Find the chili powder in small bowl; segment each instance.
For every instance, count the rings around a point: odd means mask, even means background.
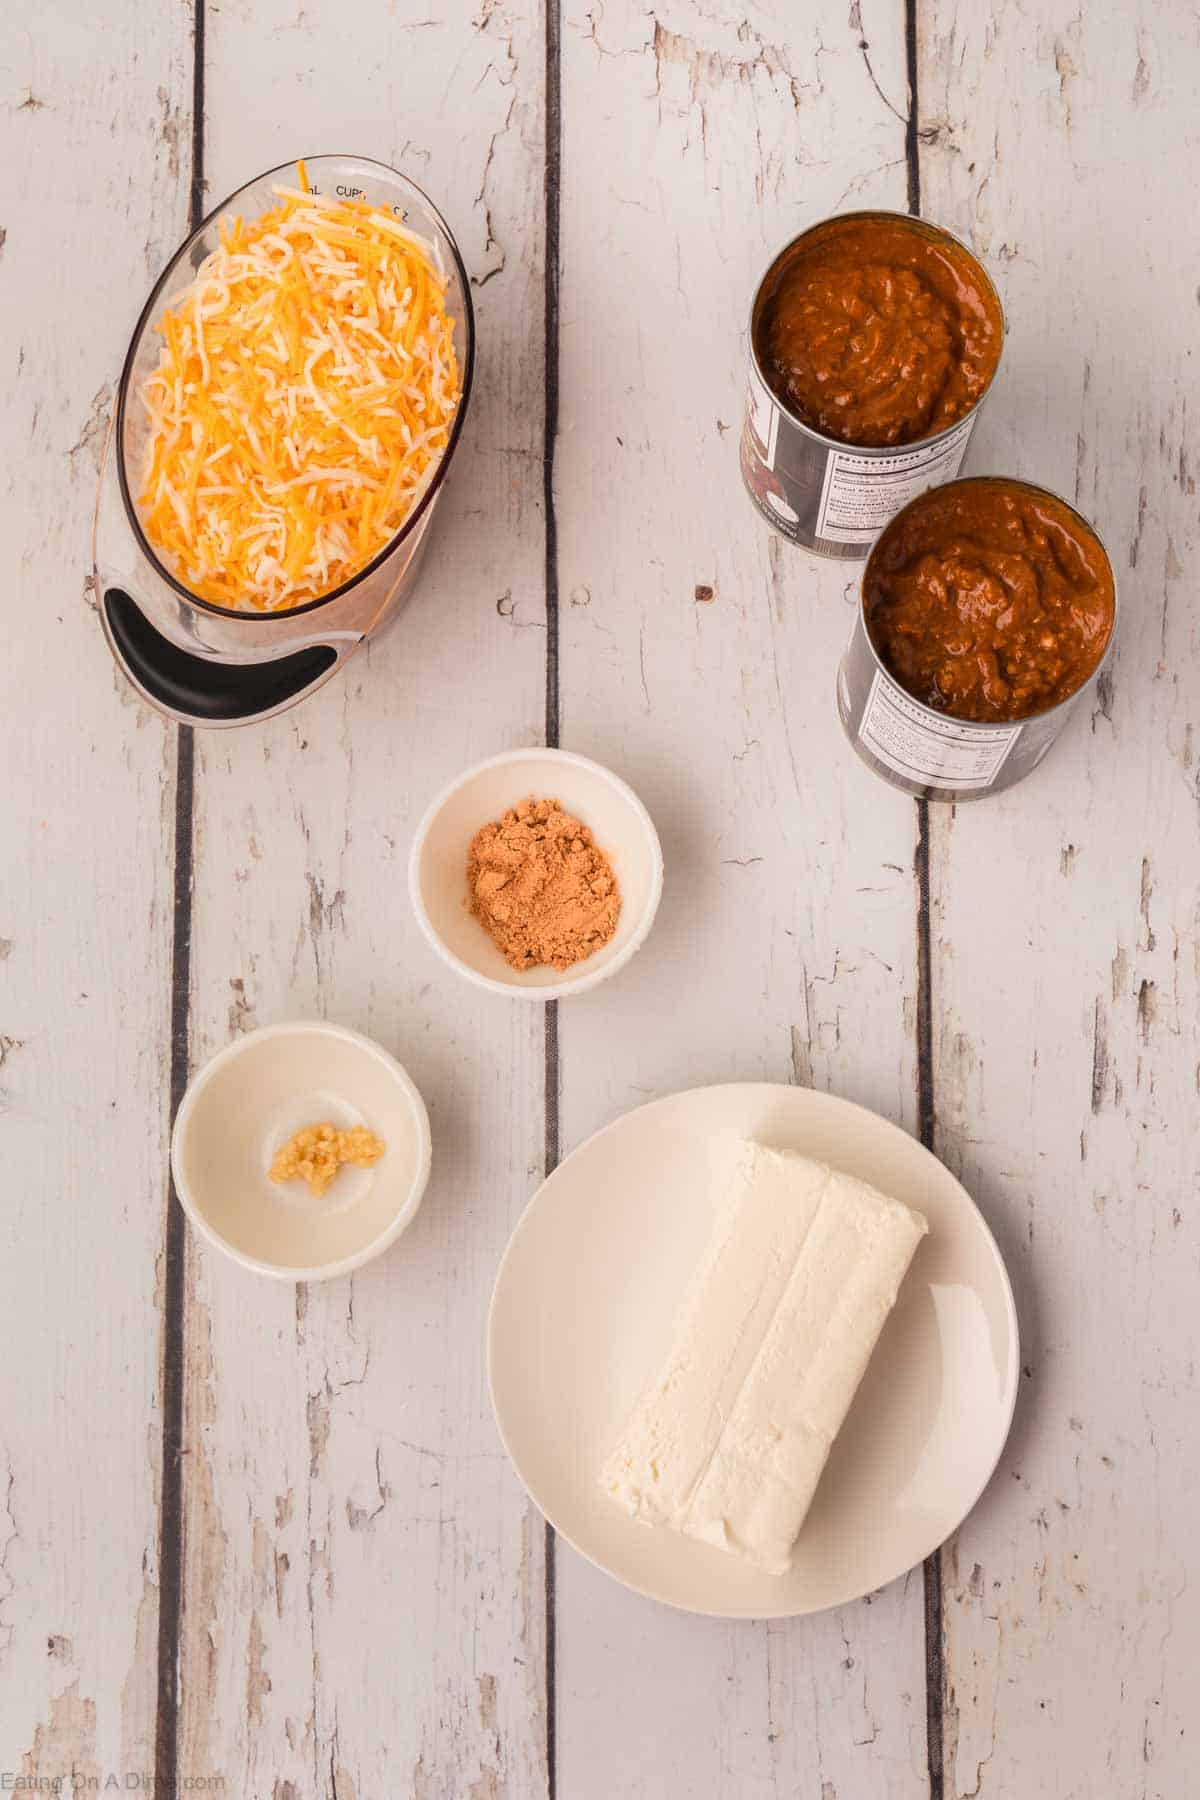
[[[501,753],[465,771],[434,800],[416,829],[409,861],[409,895],[420,927],[439,957],[460,976],[477,987],[521,1001],[543,1002],[585,992],[624,968],[647,939],[663,888],[663,855],[657,831],[642,801],[617,774],[588,758],[556,748],[537,746]],[[559,840],[545,859],[529,853],[547,831]],[[506,861],[515,882],[507,909],[500,898]],[[554,902],[539,919],[538,889],[544,878],[543,898]]]

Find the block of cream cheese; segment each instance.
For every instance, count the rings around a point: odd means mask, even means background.
[[[745,1141],[738,1149],[734,1175],[677,1318],[674,1343],[656,1381],[646,1390],[601,1473],[601,1485],[614,1501],[645,1524],[663,1524],[747,1557],[771,1573],[784,1573],[828,1457],[927,1223],[923,1216],[869,1185],[804,1157]]]

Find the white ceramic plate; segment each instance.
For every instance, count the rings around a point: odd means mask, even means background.
[[[497,1275],[489,1326],[489,1378],[500,1435],[521,1479],[554,1527],[584,1555],[630,1588],[686,1610],[731,1617],[785,1617],[846,1603],[887,1583],[917,1564],[951,1534],[974,1505],[998,1461],[1011,1422],[1019,1371],[1017,1323],[1009,1280],[994,1239],[972,1200],[944,1166],[899,1128],[856,1105],[812,1090],[755,1083],[694,1090],[649,1104],[621,1118],[576,1149],[532,1198],[513,1234]],[[597,1487],[597,1472],[637,1398],[669,1348],[675,1311],[707,1239],[731,1133],[809,1155],[868,1181],[925,1213],[930,1225],[833,1451],[786,1575],[773,1578],[734,1556],[626,1517]]]

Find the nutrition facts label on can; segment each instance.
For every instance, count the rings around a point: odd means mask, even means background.
[[[975,421],[970,417],[931,445],[884,455],[866,455],[850,451],[831,451],[826,467],[816,527],[817,536],[832,542],[868,545],[903,506],[927,488],[956,477]]]
[[[858,730],[859,739],[877,759],[912,781],[971,791],[990,786],[1022,731],[1022,726],[964,725],[952,719],[932,717],[877,670]]]

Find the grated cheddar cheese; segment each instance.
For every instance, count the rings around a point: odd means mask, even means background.
[[[387,212],[366,202],[310,196],[302,163],[297,190],[275,187],[278,204],[255,220],[221,219],[219,245],[157,323],[163,340],[159,363],[141,389],[150,427],[139,499],[143,530],[171,572],[195,595],[237,610],[285,610],[328,594],[368,564],[392,539],[427,488],[448,443],[462,388],[438,251]]]

